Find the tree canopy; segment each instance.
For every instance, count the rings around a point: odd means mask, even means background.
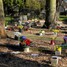
[[[33,10],[39,10],[39,11],[44,8],[45,4],[45,1],[47,0],[3,0],[5,12],[6,12],[10,13],[8,12],[14,10],[14,7],[17,6],[20,8],[17,10],[24,10],[22,9]]]

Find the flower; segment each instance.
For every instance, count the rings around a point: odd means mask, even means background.
[[[54,32],[57,32],[58,34],[59,30],[55,29],[51,30]]]
[[[31,41],[29,39],[25,39],[24,41],[28,47],[29,46],[30,46]]]
[[[56,51],[61,51],[62,49],[62,47],[57,45],[56,45],[54,49]]]
[[[19,25],[18,28],[22,29],[24,27],[21,25]]]

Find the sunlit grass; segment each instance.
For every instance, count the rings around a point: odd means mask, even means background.
[[[67,14],[66,16],[64,15],[60,15],[59,20],[63,21],[67,21]]]
[[[40,40],[45,41],[43,40],[50,41],[52,39],[51,36],[47,37],[47,35],[41,36],[37,35],[33,34],[35,35],[31,34],[23,34],[23,36],[25,36],[30,39],[35,40]],[[57,36],[55,40],[58,41],[63,41],[62,37],[61,39],[58,37]]]
[[[9,24],[8,23],[14,18],[9,17],[5,17],[5,26]]]

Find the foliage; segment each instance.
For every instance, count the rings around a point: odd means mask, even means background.
[[[10,22],[12,18],[10,17],[5,17],[5,26],[7,26],[9,22],[9,20]]]
[[[44,8],[45,6],[46,0],[26,0],[26,7],[30,9],[36,10],[40,10]]]
[[[16,0],[16,2],[15,2],[19,7],[23,7],[24,5],[23,0]]]
[[[44,9],[46,4],[46,0],[41,0],[40,3],[41,10],[42,9]]]
[[[3,0],[4,4],[8,6],[13,6],[13,0]]]
[[[12,12],[13,14],[14,9],[18,7],[19,7],[18,11],[22,11],[20,12],[25,11],[27,11],[24,9],[31,10],[35,10],[33,11],[38,10],[39,10],[39,11],[44,8],[45,2],[47,0],[41,0],[43,1],[39,0],[3,0],[5,13],[9,14],[7,13],[11,12],[10,13]]]

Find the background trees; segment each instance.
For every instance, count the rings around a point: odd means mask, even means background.
[[[38,10],[39,12],[46,7],[45,6],[47,0],[3,0],[4,6],[5,14],[8,14],[8,16],[11,12],[12,14],[15,9],[18,9],[20,13],[21,11],[24,15],[24,11],[27,12],[25,11],[30,12],[31,10],[36,11]],[[65,7],[65,3],[66,5],[65,0],[56,0],[57,12],[59,12],[60,8],[59,10],[60,6]],[[50,2],[49,0],[48,2]],[[49,5],[48,3],[47,5]],[[19,8],[17,8],[17,7],[18,7]],[[16,11],[17,11],[18,10],[16,10]],[[27,13],[26,12],[26,14],[27,14]]]
[[[44,7],[45,1],[47,0],[3,0],[5,12],[5,14],[10,15],[12,14],[10,13],[13,13],[16,8],[17,10],[15,11],[19,10],[19,13],[26,14],[29,12],[34,11],[34,14],[37,10],[38,11],[40,12]],[[18,10],[17,8],[18,6]],[[15,13],[14,12],[14,14],[15,14]]]

